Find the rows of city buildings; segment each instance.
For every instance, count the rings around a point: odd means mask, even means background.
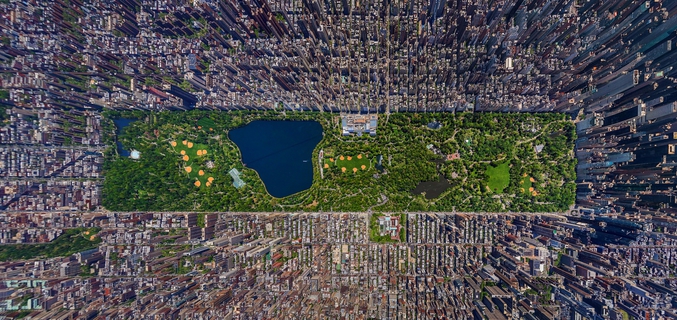
[[[52,240],[62,229],[76,226],[100,228],[98,246],[61,257],[0,262],[0,309],[10,316],[24,312],[33,319],[100,318],[128,318],[163,319],[197,317],[232,319],[274,318],[363,319],[617,319],[635,318],[667,319],[676,317],[677,280],[674,276],[677,259],[677,220],[648,215],[631,219],[574,213],[567,216],[544,214],[455,214],[409,213],[404,221],[405,241],[382,244],[369,241],[368,214],[277,213],[265,214],[229,213],[107,213],[82,214],[18,213],[0,215],[2,243],[42,243]]]
[[[8,95],[0,103],[10,118],[0,131],[0,143],[97,146],[103,143],[99,111],[103,108],[159,110],[214,109],[220,110],[253,109],[316,110],[371,114],[405,111],[466,111],[537,112],[552,111],[569,113],[578,123],[578,203],[603,213],[674,212],[675,203],[675,122],[677,97],[673,92],[677,58],[677,2],[624,0],[610,1],[483,0],[383,1],[158,1],[120,0],[111,2],[57,0],[0,3],[0,85]],[[344,132],[376,133],[371,121],[345,119]],[[36,199],[19,207],[61,208],[65,206],[87,209],[87,204],[55,204],[52,200]]]
[[[665,0],[565,1],[530,0],[234,1],[117,0],[113,1],[9,1],[0,3],[0,195],[0,245],[47,244],[76,227],[97,227],[96,246],[61,257],[40,257],[0,262],[0,317],[28,316],[38,319],[98,318],[136,318],[163,319],[195,317],[233,319],[287,318],[412,319],[577,319],[676,318],[677,223],[675,213],[677,96],[674,92],[677,58],[677,2]],[[273,214],[115,213],[101,210],[103,149],[113,144],[100,112],[105,108],[125,110],[252,109],[315,110],[344,112],[343,133],[375,134],[376,123],[389,112],[468,111],[567,112],[577,124],[577,212],[565,215],[535,214],[408,214],[387,244],[370,241],[369,215],[358,213],[277,213]],[[404,242],[397,236],[404,229]]]

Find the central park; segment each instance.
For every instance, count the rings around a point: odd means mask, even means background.
[[[343,135],[339,114],[308,112],[246,111],[219,112],[195,110],[184,112],[107,111],[104,115],[110,145],[119,144],[141,156],[133,158],[120,153],[116,148],[108,148],[105,154],[103,204],[108,210],[125,211],[351,211],[399,212],[414,211],[503,212],[551,212],[568,210],[575,200],[575,160],[574,156],[575,126],[567,115],[555,113],[530,114],[518,113],[399,113],[379,116],[376,135]],[[115,127],[114,120],[133,119],[123,130]]]

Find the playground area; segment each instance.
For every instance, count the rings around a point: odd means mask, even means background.
[[[183,169],[194,182],[192,183],[197,187],[205,186],[208,187],[212,185],[214,178],[210,176],[200,164],[202,159],[207,156],[209,152],[206,145],[194,143],[186,140],[180,141],[171,141],[170,144],[175,152],[179,154],[183,162],[184,162]]]
[[[359,154],[355,156],[350,156],[340,155],[336,157],[329,157],[325,156],[324,161],[324,168],[327,169],[333,166],[339,167],[342,173],[350,172],[355,173],[369,170],[371,166],[370,160],[367,155]]]

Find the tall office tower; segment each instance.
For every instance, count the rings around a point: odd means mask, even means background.
[[[637,45],[631,47],[635,52],[624,59],[630,68],[623,67],[616,71],[617,75],[612,72],[603,76],[604,82],[599,81],[575,99],[583,102],[585,119],[577,123],[578,140],[576,153],[579,160],[577,169],[578,181],[577,204],[605,212],[621,212],[630,213],[646,211],[674,212],[676,206],[673,192],[676,186],[675,149],[677,142],[677,128],[674,124],[677,117],[677,96],[674,92],[675,59],[676,51],[673,44],[676,36],[663,32],[657,35],[651,34],[650,39],[637,39]],[[674,30],[677,26],[676,21],[667,21],[671,27],[658,26],[658,30]]]

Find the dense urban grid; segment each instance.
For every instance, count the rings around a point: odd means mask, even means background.
[[[591,0],[326,0],[112,0],[0,1],[0,318],[65,319],[186,319],[677,319],[677,226],[676,171],[677,109],[677,0]],[[473,177],[479,182],[443,193],[453,211],[439,200],[400,194],[327,198],[327,204],[297,199],[252,204],[254,197],[238,200],[250,207],[219,204],[239,189],[263,188],[255,173],[234,162],[214,180],[234,185],[200,208],[192,198],[171,203],[179,212],[165,212],[139,207],[143,201],[106,198],[106,175],[116,163],[144,163],[149,149],[133,150],[129,157],[118,154],[115,144],[161,136],[162,131],[142,131],[138,137],[123,137],[110,114],[142,114],[133,129],[165,125],[156,120],[183,119],[198,112],[224,113],[233,118],[326,119],[332,136],[369,145],[393,133],[391,121],[430,117],[430,112],[453,112],[461,118],[483,119],[489,112],[552,113],[559,130],[520,126],[520,130],[534,130],[523,155],[553,154],[561,158],[544,158],[542,177],[511,172],[483,185],[483,172]],[[424,175],[400,170],[408,188],[437,176],[451,186],[475,151],[492,143],[475,127],[475,141],[433,140],[454,130],[439,116],[416,129],[431,134],[407,147],[442,164],[424,164]],[[314,180],[341,177],[340,167],[330,167],[323,156],[339,156],[351,147],[332,145],[313,154]],[[543,201],[546,178],[568,195]],[[508,170],[505,163],[474,158],[487,173]],[[213,180],[183,167],[202,191]],[[225,154],[238,154],[224,132]],[[561,213],[529,212],[551,205]],[[370,159],[389,161],[388,154],[373,153]],[[575,205],[567,202],[575,181]],[[379,170],[374,179],[392,178]],[[136,196],[150,199],[155,195],[145,192]],[[302,207],[283,207],[293,200]],[[470,198],[470,189],[484,196]],[[217,212],[229,210],[270,212]]]
[[[5,1],[0,6],[3,18],[0,50],[3,118],[10,123],[1,129],[0,141],[15,148],[17,165],[36,157],[26,145],[79,146],[90,152],[101,144],[99,110],[104,108],[156,110],[215,109],[219,110],[242,109],[315,110],[371,113],[444,111],[563,112],[578,120],[578,202],[607,212],[674,211],[674,126],[676,96],[673,91],[677,3],[670,1],[464,1],[272,1],[140,1],[48,1],[32,2]],[[14,194],[38,188],[53,190],[52,194],[78,194],[74,202],[41,197],[30,204],[53,203],[53,207],[96,208],[101,185],[94,180],[62,181],[53,178],[49,185],[25,179],[5,183]],[[90,153],[73,165],[97,163],[101,159]],[[74,159],[69,157],[60,160],[62,166]],[[3,157],[11,157],[11,150],[3,150]],[[10,206],[27,201],[21,197]]]
[[[379,216],[372,225],[368,213],[145,213],[9,213],[0,215],[1,237],[0,260],[24,258],[0,263],[3,287],[0,307],[11,315],[33,316],[38,319],[85,318],[129,318],[162,319],[185,318],[262,319],[368,319],[629,319],[665,319],[677,317],[674,311],[677,219],[643,215],[625,219],[598,216],[593,218],[580,211],[566,216],[547,214],[457,214],[415,213]],[[44,247],[34,253],[6,244],[57,241],[63,237],[82,237],[91,244],[81,244],[77,249]],[[64,235],[65,229],[78,232]],[[391,228],[397,236],[390,238]]]

